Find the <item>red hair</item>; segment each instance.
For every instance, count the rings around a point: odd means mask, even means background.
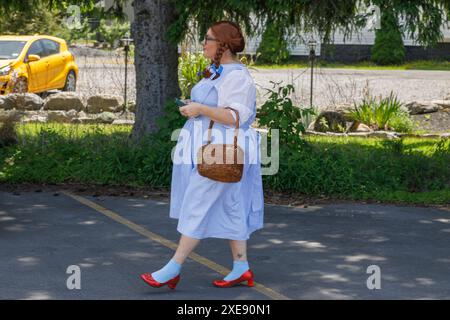
[[[205,78],[209,78],[213,74],[209,71],[209,67],[215,64],[216,68],[219,68],[221,59],[224,52],[229,49],[233,55],[244,50],[245,46],[245,41],[240,27],[236,23],[229,21],[220,21],[211,25],[210,27],[214,35],[218,41],[219,46],[216,51],[215,55],[211,62],[210,66],[204,69],[202,74]],[[217,79],[221,74],[217,74],[213,80]]]

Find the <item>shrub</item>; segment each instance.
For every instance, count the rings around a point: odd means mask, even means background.
[[[257,55],[259,55],[258,62],[279,64],[288,60],[290,54],[288,50],[288,44],[284,36],[284,33],[282,27],[278,27],[275,23],[268,23],[268,24],[262,36],[261,41],[257,50]]]
[[[4,119],[3,123],[0,123],[0,148],[6,147],[12,145],[14,145],[18,143],[18,139],[16,129],[16,125],[19,120],[20,116],[18,112],[14,112]]]
[[[383,11],[381,19],[381,29],[376,30],[376,34],[374,46],[372,48],[372,61],[379,65],[400,64],[404,62],[405,56],[405,50],[401,32],[400,32],[397,19],[393,12]]]
[[[120,39],[124,37],[126,33],[130,31],[130,22],[123,22],[118,19],[119,18],[115,18],[109,21],[102,19],[100,22],[99,31],[101,35],[109,45],[111,49],[116,47]]]
[[[271,129],[279,129],[280,144],[284,144],[295,150],[299,148],[302,144],[302,141],[300,135],[306,131],[302,120],[310,115],[314,114],[314,110],[310,108],[302,108],[294,105],[290,97],[295,90],[292,85],[281,86],[277,83],[271,82],[276,90],[266,89],[270,95],[266,101],[261,107],[257,114],[259,121],[259,125]]]
[[[202,78],[197,73],[205,68],[209,64],[209,60],[200,53],[194,53],[184,52],[179,58],[178,77],[179,75],[179,84],[182,94],[182,98],[186,99],[190,98],[191,88]]]
[[[414,124],[408,112],[404,111],[401,110],[390,119],[389,124],[389,128],[397,132],[408,133],[412,133]]]
[[[408,114],[402,110],[402,104],[392,92],[388,97],[377,100],[373,97],[365,97],[360,105],[354,104],[353,108],[347,110],[347,116],[350,120],[365,124],[375,130],[383,129],[384,130],[388,130],[394,128],[403,132],[408,132],[408,130],[412,130],[412,122]]]
[[[314,130],[320,132],[328,132],[326,131],[335,132],[344,132],[346,129],[346,121],[345,116],[340,113],[331,111],[325,111],[320,114],[317,118],[314,125]]]

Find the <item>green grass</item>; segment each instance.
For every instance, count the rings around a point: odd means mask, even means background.
[[[299,152],[293,152],[282,145],[280,151],[280,167],[277,175],[263,176],[264,188],[276,191],[292,191],[311,196],[325,196],[333,198],[352,200],[375,200],[385,202],[420,204],[450,204],[450,140],[434,139],[406,138],[392,141],[373,138],[306,136],[304,145]],[[168,139],[154,140],[147,137],[138,145],[130,144],[127,139],[132,126],[116,126],[97,124],[92,125],[43,123],[17,125],[20,143],[16,146],[0,149],[0,183],[61,183],[65,182],[110,185],[145,186],[152,187],[170,187],[172,165],[170,155],[174,142]]]
[[[336,68],[349,69],[372,70],[427,70],[446,71],[450,71],[450,61],[430,60],[420,60],[418,61],[413,61],[405,63],[400,65],[380,66],[372,62],[368,61],[353,63],[349,64],[339,63],[330,63],[319,61],[315,64],[316,67],[323,68]],[[310,67],[310,63],[306,61],[302,62],[288,62],[284,64],[274,65],[260,64],[262,65],[257,64],[253,67],[267,69],[290,68],[288,69],[297,68],[306,68]]]

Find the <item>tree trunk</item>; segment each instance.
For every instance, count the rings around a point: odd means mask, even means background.
[[[134,7],[135,18],[133,28],[133,35],[135,47],[136,91],[136,114],[134,126],[131,135],[132,140],[139,141],[145,134],[157,131],[155,119],[163,114],[163,108],[166,102],[180,95],[180,91],[178,81],[178,52],[177,45],[169,42],[167,38],[166,33],[175,16],[175,9],[169,0],[134,0]]]

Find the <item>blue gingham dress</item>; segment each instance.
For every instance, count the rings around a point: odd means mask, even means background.
[[[240,118],[240,130],[238,138],[238,144],[244,151],[245,158],[243,175],[241,181],[234,183],[218,182],[202,176],[197,171],[196,157],[198,149],[207,142],[207,134],[210,118],[202,115],[187,120],[178,137],[177,144],[172,155],[173,164],[171,185],[170,208],[170,218],[179,219],[177,229],[182,234],[193,238],[200,239],[211,237],[235,240],[247,240],[252,232],[263,227],[264,204],[260,155],[260,133],[250,127],[256,117],[256,89],[252,78],[246,67],[239,63],[223,64],[223,71],[217,80],[203,79],[194,86],[191,92],[191,100],[212,107],[222,107],[229,106],[239,111]],[[233,143],[234,126],[230,126],[214,122],[212,134],[212,143]],[[235,118],[234,112],[230,111]]]

